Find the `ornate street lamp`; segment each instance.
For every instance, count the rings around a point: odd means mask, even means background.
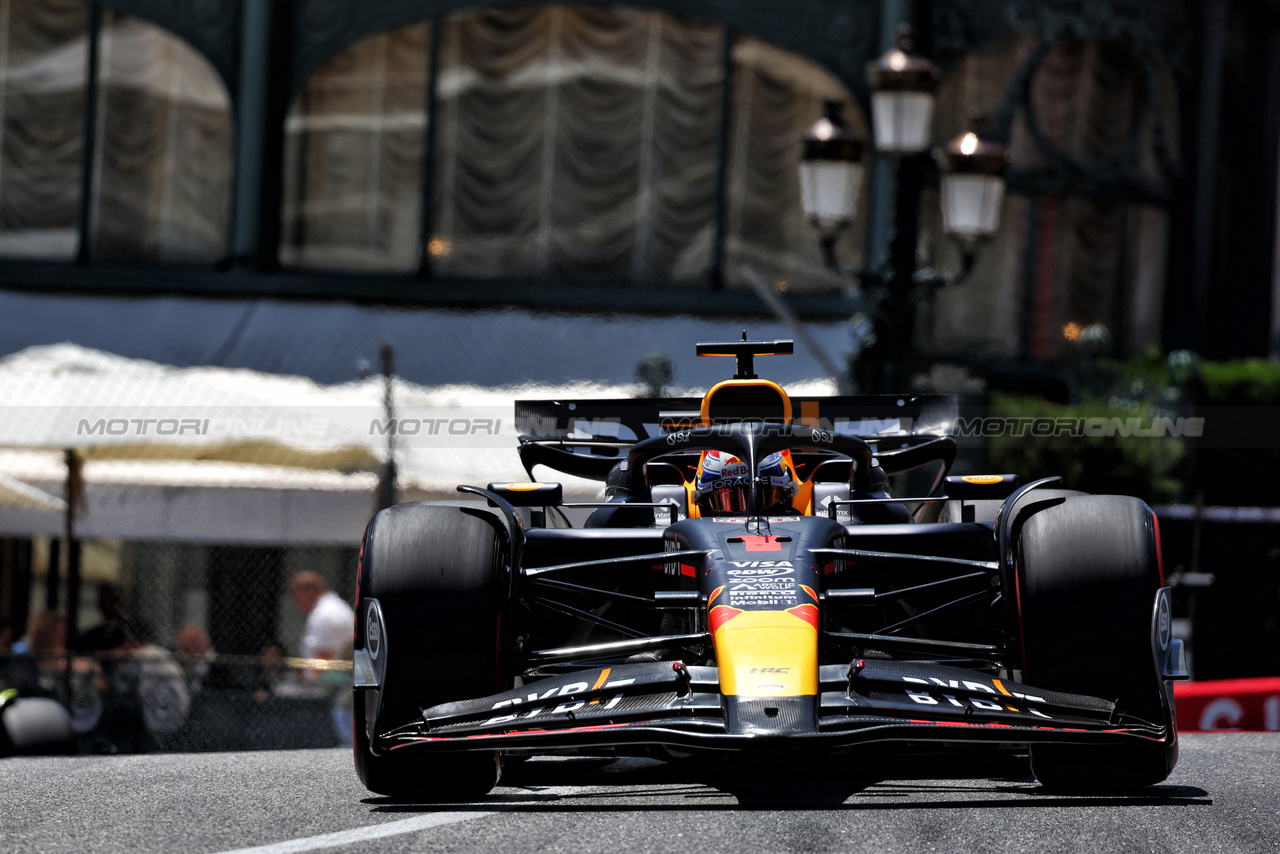
[[[875,332],[867,353],[865,385],[884,390],[900,381],[898,371],[911,352],[917,301],[937,287],[959,283],[972,272],[977,244],[997,232],[1008,158],[1005,148],[969,132],[933,152],[940,182],[944,231],[959,243],[963,266],[955,276],[941,276],[931,270],[915,270],[920,194],[928,179],[934,97],[939,77],[936,65],[912,53],[910,28],[900,27],[897,47],[868,65],[876,153],[895,155],[894,232],[884,264],[855,273],[876,307],[872,319]],[[818,229],[825,262],[830,269],[839,269],[833,248],[837,232],[854,220],[857,195],[863,176],[863,142],[850,131],[840,114],[840,102],[825,102],[824,115],[805,133],[800,174],[804,212]]]
[[[800,175],[802,207],[807,217],[819,232],[824,258],[829,268],[836,269],[834,243],[839,231],[852,222],[856,214],[855,208],[864,173],[863,159],[864,141],[851,130],[842,115],[842,103],[830,100],[823,103],[824,115],[810,126],[804,136]]]
[[[962,255],[962,272],[950,279],[941,279],[937,284],[956,284],[972,271],[978,243],[994,236],[998,230],[1005,189],[1004,175],[1009,165],[1008,151],[1003,145],[982,139],[973,131],[958,136],[946,145],[933,151],[941,173],[940,181],[943,228],[959,245]]]

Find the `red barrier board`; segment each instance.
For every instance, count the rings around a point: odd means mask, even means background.
[[[1280,678],[1254,678],[1198,682],[1179,682],[1174,685],[1178,730],[1186,732],[1235,731],[1280,731]]]

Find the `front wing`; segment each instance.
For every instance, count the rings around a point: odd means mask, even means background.
[[[677,661],[598,667],[550,677],[490,697],[443,704],[425,710],[421,719],[371,740],[374,751],[445,752],[502,749],[554,749],[653,744],[689,749],[743,751],[775,748],[828,750],[881,741],[965,741],[1005,743],[1163,741],[1173,736],[1168,725],[1125,716],[1113,703],[1096,698],[1041,690],[967,670],[928,663],[860,659],[847,666],[821,666],[819,694],[799,697],[747,698],[721,696],[716,667],[688,667]]]

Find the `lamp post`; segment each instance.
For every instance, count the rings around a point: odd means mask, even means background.
[[[857,364],[857,384],[865,390],[881,392],[901,389],[905,384],[904,363],[912,351],[917,301],[928,298],[934,288],[959,283],[972,272],[978,243],[997,232],[1008,157],[1004,147],[969,131],[929,154],[935,90],[940,73],[931,62],[913,54],[909,27],[900,27],[898,46],[868,65],[876,155],[895,158],[894,227],[887,257],[875,267],[853,271],[870,298],[874,338]],[[832,269],[839,270],[833,244],[840,231],[855,221],[857,192],[866,171],[861,159],[866,144],[851,131],[842,116],[840,101],[825,102],[823,115],[805,133],[801,163],[801,195],[805,213],[818,231],[825,263]],[[916,268],[920,196],[936,165],[939,177],[944,231],[956,241],[962,256],[960,273],[949,277]]]

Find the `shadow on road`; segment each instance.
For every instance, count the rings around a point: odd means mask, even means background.
[[[1032,777],[1025,752],[984,750],[968,752],[849,755],[806,766],[780,758],[772,761],[693,758],[667,761],[605,757],[566,757],[509,761],[500,786],[484,800],[465,804],[424,804],[374,797],[364,800],[377,813],[416,813],[446,809],[456,811],[517,810],[579,812],[760,809],[779,810],[949,810],[989,807],[1078,808],[1142,806],[1210,806],[1213,802],[1205,790],[1192,786],[1158,785],[1124,793],[1068,795],[1044,789]]]

